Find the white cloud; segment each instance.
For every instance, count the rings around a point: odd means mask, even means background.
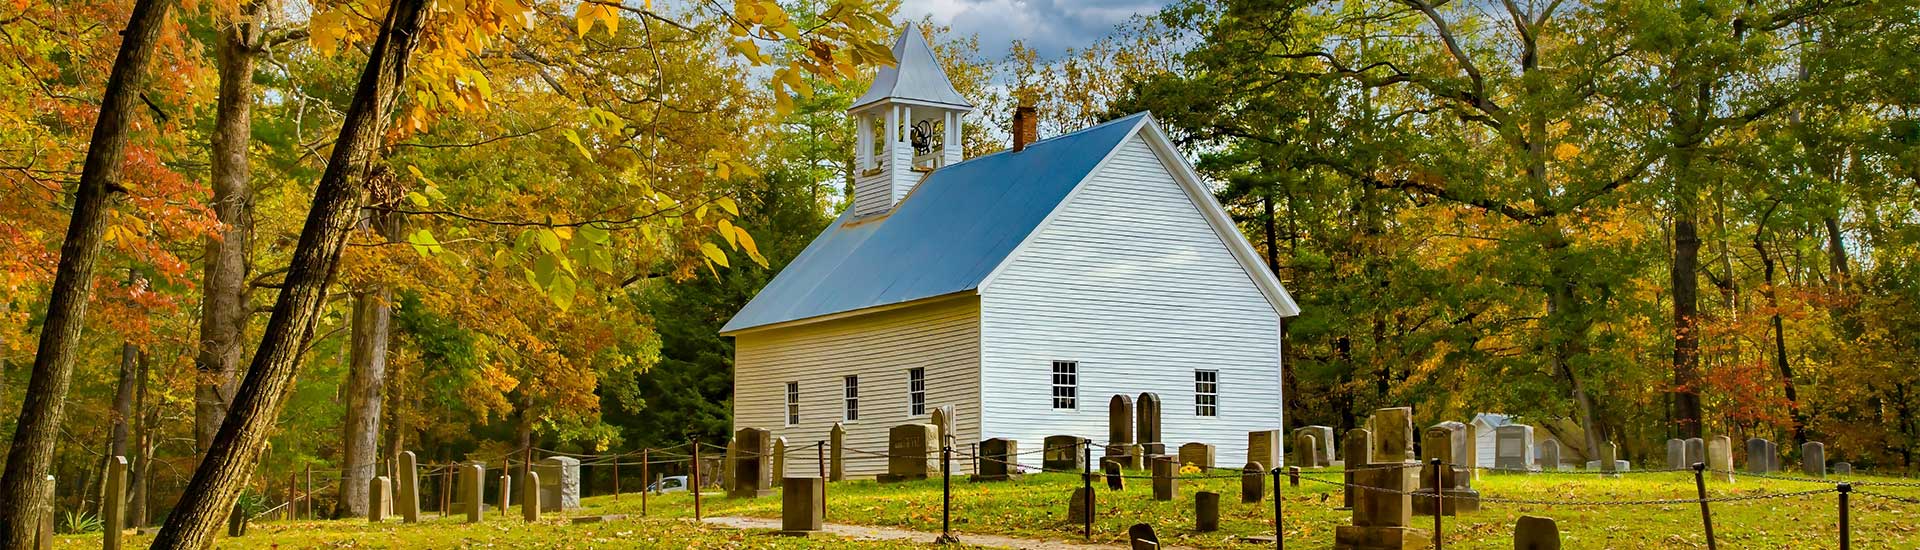
[[[929,16],[936,23],[950,25],[959,35],[978,34],[983,54],[992,59],[1003,58],[1014,40],[1023,40],[1043,56],[1052,57],[1062,55],[1067,49],[1083,47],[1097,40],[1134,15],[1154,13],[1170,0],[908,0],[901,6],[901,15],[914,20]]]

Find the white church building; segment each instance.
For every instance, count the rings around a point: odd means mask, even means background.
[[[1282,429],[1281,325],[1298,307],[1150,114],[1131,115],[1065,135],[1036,140],[1031,112],[1018,113],[1011,150],[965,159],[958,138],[971,104],[955,90],[919,31],[908,31],[892,48],[899,65],[883,69],[848,113],[859,122],[853,199],[844,212],[721,329],[735,340],[734,428],[763,427],[797,447],[827,440],[835,422],[845,426],[849,475],[884,474],[887,435],[893,425],[928,421],[935,407],[954,406],[958,447],[987,438],[1016,439],[1023,450],[1038,450],[1047,435],[1075,435],[1106,442],[1109,398],[1155,392],[1162,403],[1162,441],[1170,449],[1191,441],[1215,444],[1219,465],[1243,465],[1248,431]],[[791,466],[811,473],[813,452],[795,453]]]

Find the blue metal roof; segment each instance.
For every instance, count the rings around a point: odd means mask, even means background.
[[[1020,152],[1002,151],[934,170],[888,217],[851,223],[851,213],[843,213],[722,328],[722,333],[974,290],[1097,165],[1130,137],[1147,113],[1139,113],[1076,132],[1036,142]]]

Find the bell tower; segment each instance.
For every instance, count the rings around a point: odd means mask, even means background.
[[[905,197],[928,171],[963,160],[961,141],[962,117],[974,107],[956,91],[919,30],[908,24],[891,50],[897,65],[880,69],[869,89],[855,101],[849,112],[856,122],[856,152],[853,207],[855,218],[884,214]]]

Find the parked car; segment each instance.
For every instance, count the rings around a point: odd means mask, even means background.
[[[682,492],[688,489],[688,476],[672,476],[663,478],[661,480],[650,485],[647,490],[656,494],[676,492]]]

